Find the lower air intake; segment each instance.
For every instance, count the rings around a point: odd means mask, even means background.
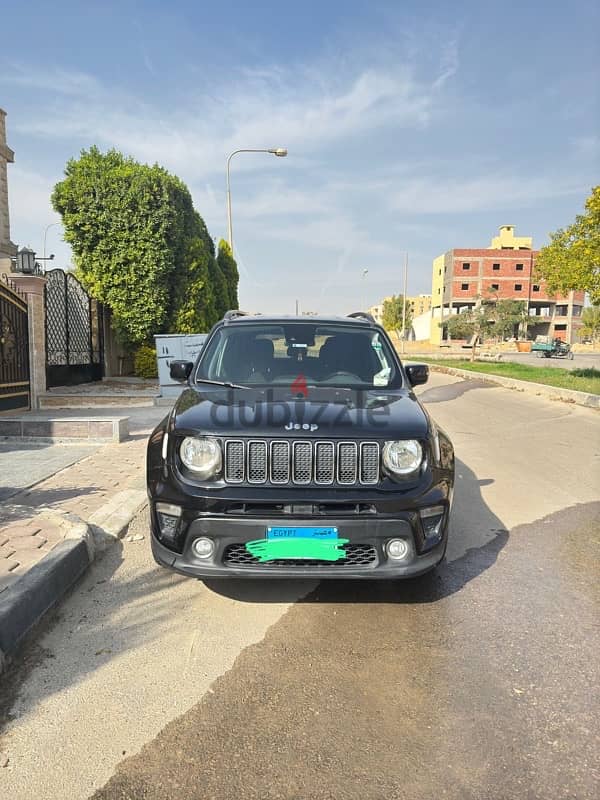
[[[377,562],[377,554],[375,549],[372,545],[360,544],[349,544],[344,547],[346,557],[335,562],[312,559],[279,559],[266,562],[262,562],[256,557],[247,551],[244,544],[235,544],[227,546],[223,558],[223,562],[225,566],[254,568],[253,567],[267,568],[272,567],[294,567],[353,568],[374,566]]]

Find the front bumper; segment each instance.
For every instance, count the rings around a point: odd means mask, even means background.
[[[405,514],[405,518],[389,519],[370,517],[328,519],[302,518],[286,519],[226,518],[209,515],[189,522],[182,554],[175,553],[159,541],[156,516],[152,512],[152,552],[157,563],[176,572],[199,578],[221,577],[331,579],[385,579],[414,577],[429,571],[441,561],[445,552],[447,539],[448,511],[445,512],[440,542],[423,553],[418,534],[417,521],[414,514]],[[358,566],[343,561],[305,565],[297,561],[289,565],[262,563],[240,565],[230,564],[228,557],[231,547],[265,537],[267,527],[285,525],[308,526],[316,524],[337,527],[340,537],[349,540],[348,546],[361,545],[369,547],[373,555],[370,563]],[[197,536],[209,537],[215,541],[215,551],[211,559],[201,559],[194,555],[191,545]],[[409,553],[406,559],[396,562],[386,554],[386,543],[392,538],[403,538],[409,546]]]

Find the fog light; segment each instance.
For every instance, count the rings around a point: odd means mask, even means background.
[[[445,508],[441,506],[425,508],[420,510],[420,514],[425,540],[426,548],[432,547],[440,541],[442,537],[442,525]]]
[[[195,555],[199,558],[206,559],[211,557],[215,548],[214,543],[211,539],[204,537],[200,537],[195,540],[192,545],[192,549]]]
[[[392,539],[387,544],[387,551],[388,557],[394,560],[402,560],[406,559],[410,551],[408,543],[403,539]]]
[[[177,536],[182,511],[181,507],[166,503],[156,503],[156,511],[161,537],[173,543]]]

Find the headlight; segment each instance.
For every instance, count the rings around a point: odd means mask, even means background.
[[[186,437],[181,444],[180,449],[180,454],[183,464],[198,477],[201,479],[207,479],[212,477],[218,473],[221,469],[222,461],[222,454],[220,445],[217,440],[207,437]]]
[[[384,465],[389,472],[399,476],[407,476],[417,471],[421,464],[423,455],[421,446],[419,442],[415,440],[407,440],[405,441],[396,441],[386,443],[383,449],[383,461]]]

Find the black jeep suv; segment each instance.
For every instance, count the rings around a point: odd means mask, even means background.
[[[171,377],[187,384],[172,410],[150,436],[147,463],[153,554],[158,563],[183,574],[199,577],[403,578],[423,574],[437,565],[445,554],[454,477],[454,454],[451,442],[419,403],[411,387],[428,381],[428,367],[422,364],[402,365],[384,330],[367,314],[357,313],[345,318],[249,316],[240,312],[230,312],[213,328],[195,364],[179,361],[171,363]]]

